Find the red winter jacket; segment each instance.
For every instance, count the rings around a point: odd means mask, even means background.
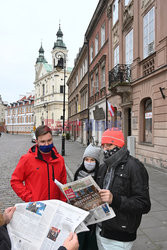
[[[55,146],[51,152],[51,159],[48,163],[43,160],[42,155],[38,149],[37,145],[36,145],[29,149],[28,153],[22,156],[19,161],[12,175],[11,180],[11,185],[13,189],[16,193],[22,200],[26,202],[31,201],[38,201],[43,200],[56,199],[66,201],[65,197],[57,186],[54,182],[54,179],[56,179],[63,184],[66,184],[66,180],[67,176],[65,167],[64,158],[57,152]]]

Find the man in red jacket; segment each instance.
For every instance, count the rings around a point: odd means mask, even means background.
[[[20,198],[25,202],[55,199],[66,201],[65,197],[54,182],[54,179],[56,179],[64,185],[67,177],[64,159],[57,151],[53,144],[52,132],[50,128],[46,125],[42,125],[37,128],[35,132],[37,144],[29,149],[28,153],[22,156],[17,165],[12,175],[11,180],[11,185],[13,189]]]

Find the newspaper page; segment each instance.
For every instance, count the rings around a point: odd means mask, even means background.
[[[57,200],[51,200],[47,201],[41,201],[25,203],[16,204],[16,210],[11,221],[7,226],[12,245],[12,250],[57,250],[60,245],[63,245],[64,240],[67,238],[70,232],[74,232],[86,217],[88,216],[89,212],[83,210],[61,201]]]
[[[56,179],[55,182],[60,189],[64,194],[71,205],[78,207],[87,211],[89,211],[89,215],[84,222],[87,225],[89,225],[104,221],[112,218],[116,215],[115,214],[112,208],[106,203],[102,202],[99,192],[100,188],[99,187],[92,177],[93,176],[87,176],[87,177],[80,179],[76,181],[65,184],[64,185],[59,182]]]

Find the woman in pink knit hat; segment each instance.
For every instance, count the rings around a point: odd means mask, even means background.
[[[110,249],[115,250],[120,250],[124,249],[128,250],[132,249],[132,245],[136,238],[138,228],[141,222],[142,214],[148,213],[151,207],[149,192],[148,174],[146,169],[142,163],[137,159],[129,155],[129,152],[125,146],[124,137],[122,131],[118,128],[113,128],[105,131],[102,135],[101,143],[104,154],[103,164],[99,168],[96,180],[101,189],[100,194],[101,198],[104,202],[108,202],[113,209],[116,215],[115,217],[102,223],[97,225],[96,232],[98,248],[101,250],[106,250]]]

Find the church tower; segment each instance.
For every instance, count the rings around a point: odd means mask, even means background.
[[[68,51],[66,46],[64,42],[63,41],[63,32],[61,30],[60,23],[59,25],[59,29],[56,35],[57,35],[57,40],[58,41],[54,42],[54,44],[52,52],[53,68],[55,68],[56,64],[57,66],[58,60],[62,53],[62,57],[66,56],[65,57],[67,62],[67,55]]]
[[[36,78],[37,80],[37,74],[38,76],[39,69],[42,63],[43,64],[47,63],[47,62],[44,56],[44,50],[42,46],[42,42],[41,45],[41,46],[39,50],[39,55],[36,61],[35,68]]]

